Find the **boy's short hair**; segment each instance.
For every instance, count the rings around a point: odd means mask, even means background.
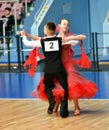
[[[54,22],[47,22],[45,25],[46,28],[53,32],[57,31],[56,30],[56,26]]]
[[[11,8],[7,7],[6,6],[5,10],[11,11]]]

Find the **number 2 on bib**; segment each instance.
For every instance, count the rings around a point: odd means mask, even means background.
[[[44,44],[46,53],[48,50],[49,52],[52,51],[58,51],[59,49],[59,45],[58,40],[54,40],[56,41],[45,41]]]

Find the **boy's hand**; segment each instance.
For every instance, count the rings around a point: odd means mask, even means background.
[[[26,31],[24,30],[20,32],[21,36],[26,36]]]

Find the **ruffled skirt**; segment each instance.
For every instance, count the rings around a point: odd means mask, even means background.
[[[96,95],[96,94],[98,90],[97,86],[95,85],[97,84],[85,78],[80,74],[76,71],[73,71],[69,73],[68,76],[68,99],[70,100],[84,98],[89,98],[87,99],[91,98]],[[41,99],[46,101],[48,100],[47,96],[45,92],[44,77],[45,76],[42,76],[40,81],[37,87],[36,86],[36,90],[34,90],[31,94],[31,96],[35,97],[39,97]],[[56,101],[60,101],[58,100],[63,99],[64,95],[64,90],[61,85],[60,85],[56,79],[54,81],[54,89],[52,91],[54,97]]]

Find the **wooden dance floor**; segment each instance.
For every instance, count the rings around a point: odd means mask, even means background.
[[[1,98],[0,103],[0,130],[109,130],[109,100],[99,100],[95,99],[91,100],[80,100],[81,114],[82,115],[77,116],[73,116],[73,102],[69,102],[69,111],[70,113],[68,118],[61,118],[58,114],[52,115],[48,115],[47,112],[48,103],[37,99],[29,99],[25,100],[21,99],[14,100],[10,99],[6,99],[2,100]]]
[[[96,83],[99,89],[98,93],[91,99],[84,99],[79,100],[79,102],[81,109],[81,114],[78,116],[73,116],[74,109],[73,102],[69,102],[69,117],[64,119],[62,118],[58,115],[49,115],[47,114],[48,102],[45,102],[36,98],[31,97],[30,94],[36,87],[39,81],[39,80],[43,73],[38,73],[34,75],[36,76],[32,78],[26,73],[0,73],[0,130],[109,130],[109,80],[108,82],[109,76],[109,72],[104,72],[100,71],[102,72],[82,72],[83,75]]]

